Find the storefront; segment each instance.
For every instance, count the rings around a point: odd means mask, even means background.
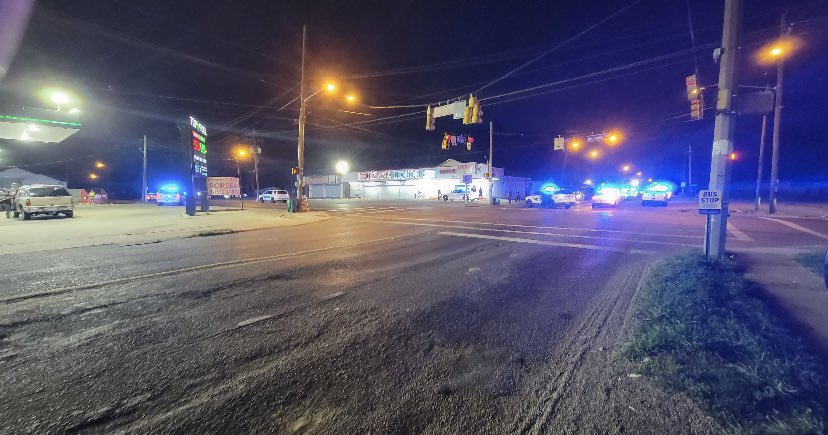
[[[340,178],[343,189],[339,189],[341,196],[326,195],[326,197],[342,197],[361,198],[375,200],[394,200],[437,199],[439,195],[445,195],[457,190],[465,190],[464,175],[471,175],[471,183],[467,184],[470,198],[489,199],[489,182],[486,176],[488,165],[474,162],[463,163],[450,159],[436,167],[403,169],[390,169],[347,173]],[[504,176],[503,168],[493,168],[493,191],[495,196],[504,198],[510,188],[515,195],[519,189],[524,195],[531,185],[529,178]],[[323,187],[309,183],[309,191],[318,191]]]

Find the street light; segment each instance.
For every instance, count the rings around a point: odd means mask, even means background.
[[[338,173],[342,175],[344,175],[349,171],[350,167],[349,163],[347,161],[341,160],[335,164],[335,168]]]
[[[58,91],[53,91],[50,95],[51,101],[57,105],[58,110],[60,111],[61,105],[65,104],[69,102],[69,98],[64,92]]]
[[[94,173],[90,173],[89,176],[90,179],[95,180],[99,178],[99,176],[98,175]]]
[[[631,169],[631,165],[627,164],[624,164],[622,167],[622,171],[625,172],[625,173],[630,171]]]
[[[580,150],[578,149],[582,146],[581,145],[580,141],[576,140],[573,140],[570,144],[570,150],[575,151]]]
[[[96,161],[95,163],[95,167],[101,169],[105,167],[106,166],[103,162],[99,161]]]
[[[345,96],[345,100],[350,103],[354,103],[356,100],[356,96],[352,94],[350,94]]]
[[[593,159],[598,159],[596,158],[600,157],[600,152],[596,149],[594,149],[589,152],[589,157]]]
[[[617,145],[622,140],[622,136],[619,132],[615,131],[613,131],[608,134],[606,138],[606,142],[611,146]]]
[[[336,90],[336,85],[333,83],[328,83],[325,85],[325,89],[329,92],[332,92]]]

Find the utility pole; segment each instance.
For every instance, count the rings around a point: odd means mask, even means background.
[[[690,195],[692,195],[692,145],[688,145],[688,181],[687,188]]]
[[[567,147],[565,142],[563,152],[564,150],[564,155],[561,172],[560,181],[561,184],[564,184],[564,176],[566,167],[566,163],[568,151]]]
[[[762,118],[760,142],[758,162],[756,187],[755,194],[755,204],[754,211],[758,211],[761,203],[761,187],[763,167],[765,147],[765,143],[767,120],[767,114],[763,114]]]
[[[489,142],[489,153],[488,166],[489,180],[489,194],[490,204],[494,205],[493,188],[493,161],[492,163],[493,155],[493,123],[494,122],[490,121]]]
[[[776,212],[777,198],[778,180],[779,138],[780,134],[782,103],[783,97],[783,71],[784,61],[781,55],[777,61],[777,82],[775,92],[775,100],[773,126],[771,174],[769,201],[769,213],[772,214]],[[785,33],[786,13],[783,13],[780,22],[780,37],[784,37]]]
[[[306,115],[305,86],[305,60],[307,29],[307,25],[303,26],[302,43],[301,77],[300,84],[300,102],[299,125],[297,173],[297,178],[296,185],[297,191],[296,196],[297,204],[296,211],[303,212],[308,210],[307,202],[303,195],[304,189],[304,179],[303,175],[304,169],[305,124]]]
[[[258,170],[259,155],[261,151],[256,134],[255,129],[252,130],[253,142],[253,146],[251,147],[251,151],[254,157],[254,164],[256,194],[258,198],[260,188],[259,181],[259,168]]]
[[[721,214],[707,215],[707,219],[705,239],[705,253],[707,258],[721,258],[725,252],[727,221],[729,210],[729,187],[731,163],[728,156],[732,152],[735,128],[735,118],[731,112],[732,98],[735,87],[735,70],[742,11],[742,0],[725,0],[725,4],[719,78],[713,141],[709,189],[721,192],[722,202]]]
[[[145,134],[143,137],[143,150],[142,148],[143,156],[142,184],[142,202],[147,203],[147,175],[146,177],[147,171],[147,137]]]

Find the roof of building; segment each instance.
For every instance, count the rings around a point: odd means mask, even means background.
[[[10,188],[13,184],[22,185],[35,184],[58,185],[66,186],[66,182],[55,179],[42,174],[38,174],[18,168],[14,167],[0,172],[0,188]]]

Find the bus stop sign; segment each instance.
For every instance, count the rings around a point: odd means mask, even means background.
[[[712,190],[700,190],[698,198],[699,214],[720,214],[722,207],[722,195],[720,191]]]

